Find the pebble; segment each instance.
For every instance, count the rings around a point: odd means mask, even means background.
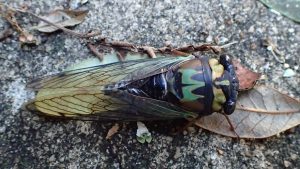
[[[219,39],[219,43],[222,44],[223,44],[227,42],[228,42],[229,39],[225,37],[220,37]]]
[[[54,155],[53,155],[49,158],[49,162],[54,162],[56,159]]]
[[[0,127],[0,133],[4,133],[6,131],[6,127],[5,126],[1,126],[3,127]]]
[[[206,42],[209,43],[213,42],[213,38],[210,34],[208,37],[207,35]]]
[[[293,28],[289,28],[288,31],[290,33],[294,33],[295,31],[295,29]]]
[[[299,156],[295,154],[291,154],[291,158],[292,160],[296,160],[298,157]]]
[[[283,64],[284,68],[289,68],[290,67],[289,64],[285,63],[284,62],[284,66]]]
[[[224,153],[224,151],[220,149],[217,149],[217,151],[219,155],[223,155]]]
[[[286,69],[283,74],[283,77],[292,77],[296,75],[296,73],[291,69]]]
[[[250,26],[250,28],[248,30],[249,33],[253,33],[254,31],[254,25]]]
[[[290,162],[286,160],[284,160],[284,165],[286,168],[291,166],[291,162]]]
[[[176,159],[180,158],[181,154],[180,149],[179,147],[176,147],[176,151],[174,157],[174,159]]]

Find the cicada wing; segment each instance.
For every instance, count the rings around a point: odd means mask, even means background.
[[[110,94],[111,96],[119,99],[126,102],[134,107],[137,111],[136,113],[140,116],[145,118],[150,117],[157,119],[167,119],[186,118],[194,118],[198,116],[197,113],[191,112],[183,109],[171,103],[166,101],[158,100],[146,97],[137,96],[129,93],[125,90],[119,90]]]
[[[56,94],[46,94],[47,91],[37,95],[36,99],[26,106],[29,110],[41,112],[46,115],[58,117],[66,117],[80,119],[87,119],[87,118],[99,120],[124,120],[128,121],[133,120],[152,120],[196,117],[196,114],[184,110],[168,102],[133,95],[123,90],[110,91],[109,93],[98,88],[93,87],[82,90],[71,88],[73,89],[55,89],[50,91]]]
[[[193,58],[193,56],[189,57],[170,57],[151,59],[145,59],[137,60],[122,62],[118,62],[109,64],[90,67],[69,71],[54,75],[35,80],[27,86],[35,90],[44,89],[71,88],[81,88],[97,86],[104,86],[110,84],[114,84],[118,83],[124,86],[130,82],[138,80],[157,74],[162,73],[168,70],[173,66],[177,64]],[[122,87],[121,85],[117,87]]]

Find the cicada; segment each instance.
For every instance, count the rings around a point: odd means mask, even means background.
[[[41,112],[43,114],[51,116],[60,117],[99,119],[110,120],[157,120],[181,118],[194,118],[209,115],[215,112],[222,112],[226,114],[232,114],[236,104],[239,84],[235,73],[235,69],[229,56],[227,55],[222,55],[217,59],[200,56],[191,55],[187,57],[164,57],[152,59],[144,59],[119,62],[89,67],[68,71],[36,80],[29,84],[29,87],[38,91],[36,98],[27,106],[29,110]]]

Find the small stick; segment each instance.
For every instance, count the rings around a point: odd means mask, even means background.
[[[189,46],[185,46],[177,48],[176,49],[176,50],[181,51],[194,51],[195,49],[193,45],[187,45]]]
[[[125,47],[134,48],[134,45],[128,42],[117,41],[113,41],[109,43],[113,46],[120,47]]]
[[[188,56],[191,54],[183,52],[181,51],[179,51],[175,49],[170,51],[172,52],[171,53],[178,56]]]
[[[153,49],[153,47],[152,47],[145,46],[141,48],[144,49],[146,52],[150,57],[151,58],[157,58],[155,53]]]
[[[123,62],[124,60],[124,58],[121,53],[117,51],[116,53],[118,57],[119,61]]]
[[[89,45],[87,45],[92,52],[101,60],[99,61],[103,61],[103,53],[99,52],[95,46],[90,43],[87,44]]]

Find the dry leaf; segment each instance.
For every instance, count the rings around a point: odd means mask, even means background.
[[[116,124],[109,130],[107,134],[106,139],[111,139],[112,136],[118,132],[119,128],[119,124],[118,123],[114,123]]]
[[[244,67],[239,61],[235,60],[233,60],[233,65],[234,65],[236,69],[236,73],[239,81],[239,90],[248,90],[253,88],[256,83],[256,82],[261,76],[261,74],[259,73],[254,72]]]
[[[88,12],[87,10],[55,10],[48,15],[41,17],[61,27],[63,27],[74,26],[83,22]],[[43,32],[50,33],[55,31],[59,29],[59,28],[56,27],[44,22],[40,22],[36,27],[33,27],[33,29],[37,29],[38,31]]]
[[[288,129],[296,126],[300,124],[300,102],[286,95],[281,93],[274,89],[263,86],[253,88],[252,90],[242,92],[238,99],[238,103],[235,111],[232,115],[228,116],[236,132],[240,138],[263,138],[272,136],[284,131]],[[230,128],[230,126],[223,115],[219,113],[215,113],[209,116],[203,117],[196,122],[196,125],[216,133],[227,136],[233,137],[237,137],[234,132]]]

